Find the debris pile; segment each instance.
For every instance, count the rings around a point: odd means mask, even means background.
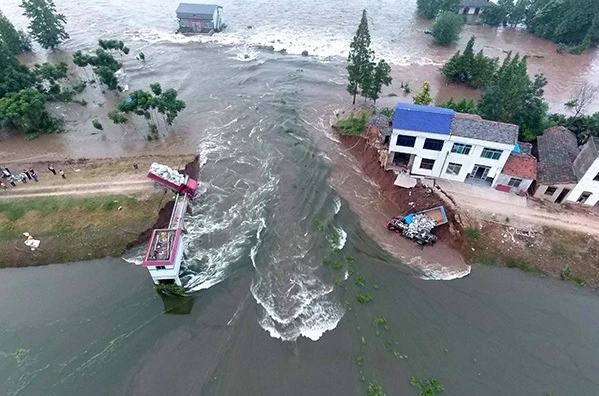
[[[406,216],[405,222],[409,224],[405,233],[410,234],[418,235],[424,233],[430,233],[435,226],[437,226],[437,222],[424,214],[416,214],[411,218],[411,222]]]
[[[174,184],[179,185],[183,184],[185,180],[185,176],[165,165],[160,164],[156,163],[152,163],[150,167],[150,173],[151,173]]]
[[[405,217],[400,216],[393,218],[387,226],[388,229],[400,233],[405,237],[414,240],[420,245],[433,244],[437,241],[437,237],[432,233],[432,229],[438,225],[435,220],[424,214],[420,213],[418,214],[411,214]]]

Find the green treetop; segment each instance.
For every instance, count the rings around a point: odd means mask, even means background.
[[[373,72],[369,89],[365,96],[370,99],[372,99],[375,103],[378,98],[383,86],[388,86],[392,83],[392,78],[390,75],[391,71],[391,67],[384,60],[380,60],[376,66]]]
[[[64,28],[66,21],[66,17],[62,14],[58,13],[52,0],[23,0],[22,5],[25,11],[24,13],[30,20],[29,29],[31,34],[38,43],[45,49],[53,49],[69,37]]]
[[[465,23],[464,17],[452,12],[447,11],[443,12],[436,18],[432,28],[432,35],[437,43],[440,45],[447,46],[453,45],[457,41]]]
[[[16,30],[12,23],[0,12],[0,41],[4,43],[10,52],[17,54],[31,50],[31,43],[30,39],[25,32],[20,30]]]
[[[441,12],[446,11],[457,12],[459,4],[459,0],[417,0],[417,9],[419,14],[423,17],[429,19],[434,19]]]
[[[370,48],[370,36],[368,27],[367,12],[363,10],[361,21],[350,47],[351,49],[348,58],[349,65],[347,66],[348,76],[348,84],[347,89],[349,93],[353,95],[353,104],[355,104],[356,95],[360,92],[364,93],[369,92],[374,68],[374,53]]]
[[[413,96],[413,100],[414,104],[423,105],[429,105],[433,100],[430,93],[430,85],[428,81],[424,81],[421,91],[417,93]]]

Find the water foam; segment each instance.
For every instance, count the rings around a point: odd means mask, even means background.
[[[471,272],[471,266],[467,265],[462,268],[453,268],[447,267],[439,263],[425,263],[422,258],[417,256],[411,259],[408,264],[411,268],[415,268],[422,272],[422,275],[418,277],[424,280],[450,280],[462,278],[470,274]]]

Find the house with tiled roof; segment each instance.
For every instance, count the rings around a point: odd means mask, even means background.
[[[398,103],[393,121],[393,130],[389,144],[388,168],[402,169],[415,178],[438,178],[487,186],[495,186],[507,160],[516,146],[518,135],[518,125],[485,120],[475,116],[458,113],[450,109],[404,103]]]
[[[501,191],[519,193],[528,192],[537,177],[537,160],[532,154],[532,146],[530,143],[518,142],[518,143],[508,158],[497,180],[496,189]]]
[[[538,153],[539,161],[538,184],[534,197],[540,198],[559,203],[576,203],[591,206],[596,205],[599,201],[599,139],[595,137],[590,138],[586,144],[579,149],[575,134],[562,127],[555,127],[544,131],[543,135],[538,137]]]
[[[537,186],[534,195],[536,197],[560,203],[567,199],[574,188],[578,183],[578,178],[574,170],[573,165],[580,153],[578,146],[576,135],[564,127],[553,127],[546,130],[542,135],[537,138],[538,165],[537,182]]]

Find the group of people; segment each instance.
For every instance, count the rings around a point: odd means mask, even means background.
[[[33,168],[25,169],[20,173],[14,173],[10,171],[6,166],[1,170],[2,176],[2,180],[0,180],[0,188],[4,189],[4,190],[8,189],[8,184],[12,186],[12,187],[16,187],[16,183],[20,182],[24,184],[31,180],[38,182],[38,178],[37,174]],[[48,170],[55,175],[57,174],[56,170],[52,165],[48,165]],[[58,173],[63,179],[66,179],[66,175],[61,168]]]

